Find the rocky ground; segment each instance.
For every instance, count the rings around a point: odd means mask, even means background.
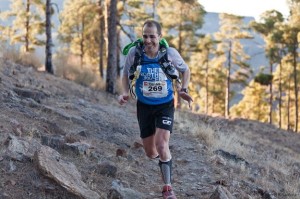
[[[150,199],[161,198],[161,182],[157,160],[150,160],[146,158],[139,138],[139,133],[135,113],[134,99],[125,106],[119,106],[115,97],[98,90],[94,90],[54,76],[1,59],[0,66],[0,171],[0,198],[28,199],[59,198],[66,199],[75,198],[99,198]],[[300,198],[300,185],[299,181],[300,173],[300,135],[278,129],[274,126],[241,119],[226,119],[193,114],[187,111],[176,111],[176,121],[171,139],[170,147],[172,152],[174,168],[173,173],[174,182],[173,186],[179,199],[234,198],[283,198]]]

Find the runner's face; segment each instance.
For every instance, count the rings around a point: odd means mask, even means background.
[[[143,31],[143,40],[145,48],[146,53],[157,53],[159,49],[159,42],[161,37],[162,36],[157,33],[157,29],[156,26],[148,27],[150,26],[144,26]]]

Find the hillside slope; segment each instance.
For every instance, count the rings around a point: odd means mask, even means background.
[[[134,100],[125,106],[119,106],[115,97],[42,72],[38,72],[31,68],[18,65],[1,59],[0,64],[0,163],[1,172],[0,185],[0,198],[28,198],[32,199],[51,198],[145,198],[149,199],[161,198],[161,180],[156,160],[150,160],[146,158],[140,142],[135,110]],[[299,172],[300,168],[300,135],[278,129],[273,126],[240,119],[230,120],[177,111],[175,124],[170,145],[174,160],[173,185],[179,199],[220,198],[222,194],[228,198],[300,198]]]

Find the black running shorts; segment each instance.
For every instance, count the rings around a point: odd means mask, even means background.
[[[172,131],[175,108],[174,110],[174,100],[170,100],[172,101],[163,104],[157,105],[151,105],[143,104],[142,102],[138,101],[137,102],[137,117],[140,129],[140,137],[143,138],[149,137],[155,133],[155,129],[158,128],[169,130],[171,133]]]

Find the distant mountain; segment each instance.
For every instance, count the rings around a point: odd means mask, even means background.
[[[261,66],[266,66],[267,64],[267,59],[266,59],[263,47],[265,43],[263,39],[260,35],[253,31],[249,30],[249,31],[254,38],[250,40],[243,40],[242,43],[244,47],[245,51],[251,58],[249,62],[250,66],[256,74],[259,70]],[[219,31],[220,26],[219,13],[208,12],[205,16],[204,20],[205,22],[202,28],[199,32],[205,34],[212,34]],[[245,26],[246,25],[255,20],[255,18],[246,16],[244,19]]]
[[[244,47],[245,53],[249,55],[251,59],[247,62],[251,65],[250,66],[253,71],[253,76],[251,79],[251,81],[258,72],[259,72],[261,67],[263,66],[267,66],[267,60],[265,56],[264,50],[263,48],[265,43],[262,37],[257,33],[251,30],[249,30],[250,34],[255,38],[251,39],[245,39],[241,41]],[[208,12],[205,16],[204,18],[204,22],[205,22],[201,30],[199,30],[199,33],[208,34],[212,34],[219,31],[220,26],[219,13]],[[231,88],[235,90],[236,94],[232,100],[230,102],[230,106],[236,104],[243,98],[243,94],[241,92],[244,88],[241,87],[237,85],[233,85]],[[251,22],[255,20],[255,19],[256,18],[252,17],[245,16],[243,22],[244,20],[245,25],[249,25],[250,23]]]

